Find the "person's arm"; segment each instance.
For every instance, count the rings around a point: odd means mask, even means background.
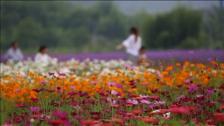
[[[119,50],[123,48],[124,48],[123,44],[120,44],[116,46],[116,49]]]
[[[130,35],[129,37],[116,47],[118,48],[116,49],[120,49],[129,47],[131,39],[132,39]]]

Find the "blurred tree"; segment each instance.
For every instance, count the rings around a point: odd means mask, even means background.
[[[217,7],[212,8],[212,10],[206,11],[204,16],[200,11],[188,8],[180,7],[166,13],[155,15],[151,15],[143,11],[131,16],[127,16],[120,12],[113,2],[98,2],[93,6],[86,8],[81,6],[75,5],[70,2],[48,1],[1,1],[1,13],[0,17],[1,25],[1,34],[0,41],[1,49],[6,49],[13,40],[18,40],[22,48],[26,50],[28,49],[32,50],[42,44],[44,44],[50,47],[65,50],[79,51],[84,50],[93,51],[110,50],[114,50],[115,45],[121,41],[126,37],[131,26],[135,26],[140,29],[140,33],[146,46],[150,48],[157,49],[182,48],[224,48],[223,15],[223,8]],[[104,45],[103,48],[98,45]]]
[[[119,12],[117,7],[111,2],[101,2],[97,4],[95,9],[96,11],[100,17],[98,21],[99,21],[97,26],[96,31],[99,36],[103,36],[107,38],[112,39],[120,38],[124,37],[125,29],[125,23],[124,19],[125,15],[124,15]]]
[[[204,32],[207,34],[208,38],[207,43],[209,47],[216,48],[224,48],[224,8],[218,6],[214,6],[211,10],[206,11],[205,16],[204,22],[203,24]]]
[[[37,43],[42,43],[40,44],[45,43],[41,41],[41,39],[44,35],[44,30],[41,24],[37,22],[32,18],[28,17],[29,18],[25,18],[20,21],[16,27],[15,26],[13,31],[12,29],[12,38],[15,38],[19,40],[21,46],[25,48],[32,47],[38,46],[37,45]]]
[[[189,38],[197,38],[199,34],[201,21],[202,19],[201,12],[195,10],[187,9],[183,7],[179,7],[168,13],[156,15],[158,16],[153,20],[145,24],[144,37],[145,42],[146,40],[146,45],[150,48],[163,48],[167,49],[172,48],[177,48],[179,47],[184,48],[184,46],[183,42],[184,42]],[[195,44],[189,45],[191,43],[188,43],[188,46],[191,46],[193,47],[198,44]]]

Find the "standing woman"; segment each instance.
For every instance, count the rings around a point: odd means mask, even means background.
[[[132,61],[135,65],[136,64],[138,59],[139,53],[139,51],[142,45],[142,40],[140,36],[139,35],[138,29],[134,27],[131,27],[130,32],[130,33],[129,37],[125,40],[119,45],[118,44],[117,49],[125,48],[126,50],[127,55],[128,53],[128,60]]]

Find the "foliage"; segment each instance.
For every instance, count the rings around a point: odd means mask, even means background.
[[[221,8],[214,6],[212,10],[208,10],[208,12],[206,14],[206,19],[203,24],[204,26],[204,30],[208,36],[208,40],[209,40],[207,43],[210,47],[215,48],[223,48],[224,46],[224,15],[224,8]]]
[[[200,23],[202,19],[200,12],[183,8],[177,8],[171,12],[159,15],[151,22],[145,27],[149,27],[146,29],[145,34],[149,37],[143,37],[146,39],[147,45],[151,48],[175,48],[183,46],[185,48],[189,46],[195,47],[194,46],[195,41],[193,39],[197,38],[200,30]],[[186,47],[184,46],[187,45]]]
[[[6,49],[12,41],[17,40],[19,41],[22,48],[26,50],[31,49],[38,48],[38,46],[44,44],[52,48],[65,48],[66,50],[81,51],[103,51],[107,50],[110,51],[114,50],[116,45],[128,36],[128,30],[131,26],[135,26],[139,27],[144,42],[147,47],[154,49],[185,48],[224,48],[223,41],[223,8],[215,7],[209,10],[202,11],[181,7],[175,9],[169,12],[155,15],[151,15],[143,11],[132,16],[124,15],[113,2],[98,2],[94,5],[89,7],[83,7],[71,2],[50,2],[44,1],[40,2],[34,1],[27,2],[11,1],[1,1],[1,41],[0,39],[1,49]],[[100,46],[95,46],[104,44],[104,47]]]

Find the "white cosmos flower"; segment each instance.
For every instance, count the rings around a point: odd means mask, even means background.
[[[74,75],[83,75],[87,76],[96,73],[100,75],[106,75],[110,74],[115,76],[118,75],[117,69],[120,69],[120,71],[129,76],[132,76],[133,72],[135,74],[140,74],[145,70],[142,70],[138,67],[134,67],[132,63],[128,61],[120,60],[111,60],[107,61],[103,60],[96,60],[98,59],[93,60],[87,59],[81,62],[77,60],[73,59],[67,61],[59,62],[55,59],[51,59],[50,63],[46,64],[35,62],[30,59],[28,60],[16,63],[12,62],[8,62],[7,64],[0,63],[0,76],[3,76],[13,74],[20,74],[25,77],[27,73],[31,72],[36,73],[47,76],[48,77],[53,77],[48,74],[49,72],[65,74]],[[58,76],[57,74],[54,76]],[[131,69],[126,69],[129,68]]]

